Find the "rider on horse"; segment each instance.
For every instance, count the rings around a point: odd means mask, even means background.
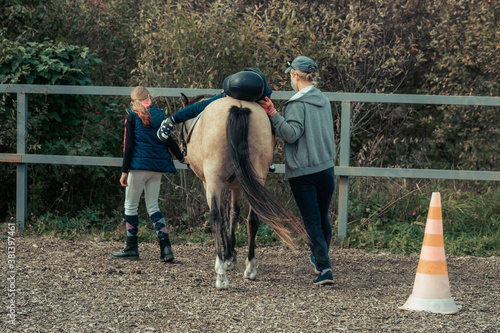
[[[236,99],[255,102],[261,100],[265,100],[271,96],[272,92],[271,88],[268,86],[266,77],[260,70],[251,67],[246,68],[242,71],[229,76],[224,80],[223,87],[223,91],[219,94],[209,99],[186,107],[180,110],[162,122],[161,126],[157,133],[158,138],[164,142],[168,139],[172,130],[175,125],[196,117],[211,103],[216,100],[223,97],[229,96]],[[269,167],[269,171],[274,172],[275,168],[273,164]]]

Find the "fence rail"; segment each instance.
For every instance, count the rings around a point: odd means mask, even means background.
[[[326,97],[332,102],[341,103],[341,123],[339,164],[335,167],[335,173],[339,178],[338,215],[339,220],[337,237],[340,242],[347,234],[348,213],[349,177],[425,178],[436,179],[500,181],[500,171],[479,171],[387,168],[355,167],[349,167],[351,131],[351,104],[359,102],[377,103],[422,104],[453,105],[500,106],[500,97],[460,96],[419,95],[401,94],[376,94],[342,93],[325,92]],[[16,220],[21,230],[24,228],[28,205],[27,190],[28,186],[27,169],[28,164],[56,164],[117,167],[121,166],[122,159],[117,157],[100,157],[57,155],[48,155],[28,154],[26,145],[28,110],[28,94],[55,94],[115,96],[129,96],[132,88],[126,87],[80,86],[41,85],[12,85],[0,84],[0,93],[17,94],[17,153],[0,153],[0,162],[17,163],[16,208]],[[211,89],[153,88],[148,88],[154,96],[163,97],[179,97],[182,92],[189,97],[201,94],[217,94],[221,90]],[[286,100],[292,97],[295,92],[283,92],[277,91],[273,93],[273,100]],[[284,165],[278,163],[276,173],[284,173]],[[186,169],[186,166],[175,160],[175,164],[178,169]]]

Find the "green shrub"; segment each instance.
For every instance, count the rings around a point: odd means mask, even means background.
[[[30,219],[26,221],[26,228],[25,232],[39,236],[46,235],[70,239],[87,239],[96,237],[96,235],[101,235],[100,239],[119,239],[121,235],[116,235],[117,225],[116,219],[123,218],[120,212],[116,211],[110,213],[94,208],[86,208],[70,216],[64,216],[56,215],[50,212],[39,216],[31,214]]]
[[[64,43],[85,46],[89,47],[92,53],[103,61],[89,75],[95,83],[99,81],[98,85],[125,86],[130,84],[130,71],[136,66],[137,54],[140,50],[133,43],[133,37],[137,32],[136,20],[140,12],[147,10],[149,6],[147,2],[141,7],[139,2],[132,2],[117,0],[100,1],[92,0],[73,0],[69,1],[51,0],[54,6],[58,6],[59,11],[51,13],[60,24],[59,28],[50,32],[49,38],[64,41]]]
[[[101,156],[119,156],[122,134],[121,117],[116,111],[121,105],[120,100],[107,98],[91,98],[87,96],[61,95],[30,95],[28,104],[27,149],[28,153],[56,155]],[[56,84],[69,85],[86,85],[91,83],[88,74],[99,61],[86,47],[70,46],[47,40],[41,43],[4,40],[2,44],[8,47],[0,49],[0,75],[2,83]],[[48,211],[63,215],[103,204],[102,198],[109,197],[109,185],[113,184],[114,191],[119,177],[110,168],[98,167],[79,167],[63,165],[36,165],[30,165],[29,174],[29,212],[40,216]],[[0,118],[5,130],[0,133],[0,151],[5,152],[16,152],[16,96],[2,94]],[[15,188],[14,165],[2,164],[2,178],[8,188]],[[4,191],[0,194],[3,214],[12,216],[10,202],[14,201],[15,193]],[[114,196],[110,196],[109,204],[115,205]]]
[[[363,183],[364,189],[355,187],[363,182],[359,179],[353,182],[355,185],[350,193],[348,234],[341,246],[361,248],[376,251],[389,251],[395,253],[416,254],[420,253],[431,196],[432,192],[440,192],[441,196],[445,250],[447,254],[488,256],[500,254],[500,207],[496,204],[499,199],[500,192],[497,185],[485,182],[465,182],[461,188],[454,188],[452,181],[434,181],[426,180],[419,183],[396,181],[383,181],[385,185],[392,186],[393,192],[383,191],[376,195],[375,190],[380,189],[379,184],[373,186],[375,182],[367,181]],[[417,190],[409,191],[413,186]]]
[[[274,90],[289,90],[289,76],[283,73],[287,61],[298,55],[308,55],[320,65],[321,90],[334,92],[389,93],[499,96],[498,1],[378,1],[310,1],[272,0],[268,2],[218,0],[125,2],[121,1],[37,1],[7,0],[0,12],[2,47],[0,51],[0,83],[77,84],[114,85],[145,85],[159,87],[220,88],[226,76],[249,66],[262,69]],[[430,192],[440,190],[444,199],[457,198],[443,207],[447,251],[451,253],[498,254],[498,184],[420,180],[362,179],[353,178],[349,201],[349,236],[344,245],[406,253],[418,253]],[[499,114],[497,108],[453,106],[411,105],[352,103],[351,166],[367,166],[439,169],[498,170]],[[65,96],[30,96],[29,149],[30,153],[120,156],[122,113],[128,99],[118,99]],[[30,169],[30,211],[41,218],[50,212],[55,220],[72,219],[86,209],[111,212],[122,210],[123,192],[118,185],[119,171],[108,168],[32,165]],[[204,227],[207,208],[202,183],[187,171],[164,176],[160,200],[169,225],[178,238],[206,240],[209,236],[196,232]],[[0,120],[5,126],[0,136],[0,152],[14,152],[16,139],[15,100],[4,93],[0,99]],[[289,187],[281,175],[269,175],[267,186],[298,215]],[[14,204],[14,193],[0,193],[0,211],[12,217]],[[13,188],[15,165],[1,164],[0,182]],[[170,114],[181,107],[176,99],[157,100]],[[340,104],[332,103],[337,141],[340,133]],[[115,236],[103,230],[103,237],[124,237],[120,218],[110,217],[117,226]],[[274,163],[284,163],[283,141],[278,138]],[[144,223],[144,236],[154,240],[154,231]],[[274,242],[264,226],[259,239]],[[238,226],[239,244],[245,241],[244,226]],[[329,217],[335,222],[337,210],[335,197]],[[275,103],[281,111],[282,101]]]
[[[35,42],[41,42],[46,36],[47,31],[58,26],[53,16],[49,14],[58,12],[54,6],[58,1],[32,0],[2,0],[2,4],[0,7],[0,35],[9,40],[27,40]]]

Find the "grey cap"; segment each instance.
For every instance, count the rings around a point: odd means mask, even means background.
[[[318,66],[314,61],[309,58],[305,56],[298,56],[290,63],[288,63],[289,67],[286,69],[285,73],[289,73],[291,71],[292,67],[293,69],[305,72],[315,72],[318,70]]]

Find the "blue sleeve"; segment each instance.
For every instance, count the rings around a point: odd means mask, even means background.
[[[184,162],[184,156],[177,143],[173,138],[174,137],[170,136],[169,137],[165,143],[165,145],[169,150],[169,151],[175,155],[175,156],[181,163]]]
[[[196,103],[192,105],[186,107],[176,112],[172,117],[176,124],[184,122],[197,116],[212,102],[224,96],[224,94],[218,94],[210,99]]]

